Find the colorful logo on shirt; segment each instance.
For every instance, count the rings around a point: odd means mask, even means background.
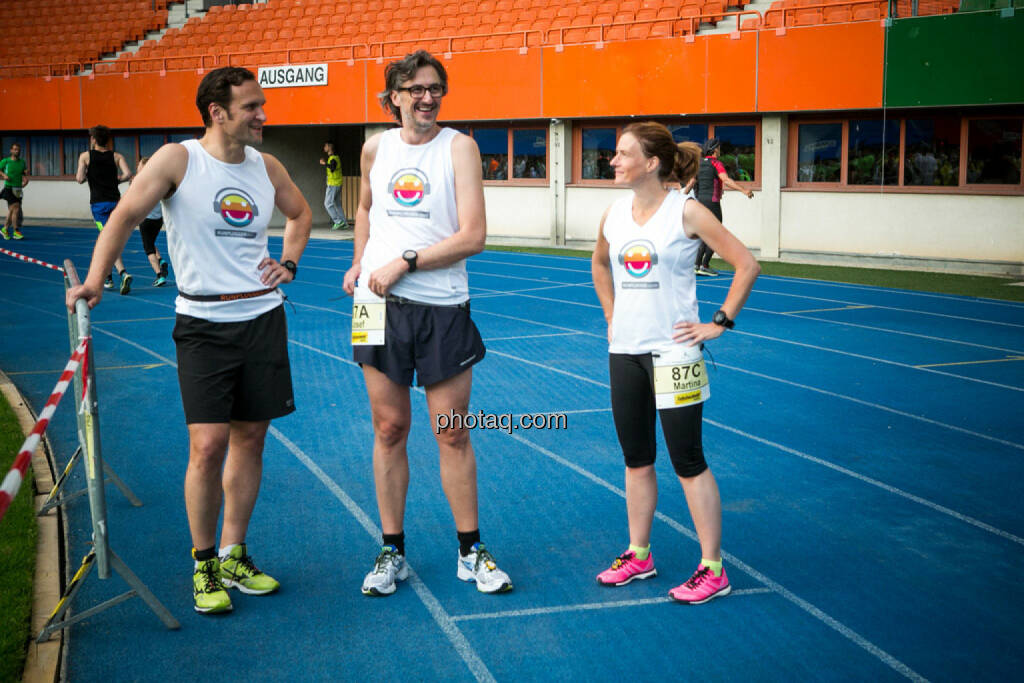
[[[619,253],[618,260],[628,274],[635,278],[642,278],[649,274],[658,261],[657,254],[652,243],[645,240],[638,240],[626,244]]]
[[[423,172],[415,168],[406,168],[399,171],[392,176],[389,185],[389,191],[397,203],[405,207],[417,206],[430,191],[429,181]]]
[[[216,194],[213,206],[215,212],[219,213],[227,224],[236,228],[241,228],[250,225],[258,214],[258,209],[250,195],[244,191],[237,188],[226,188],[221,190]]]

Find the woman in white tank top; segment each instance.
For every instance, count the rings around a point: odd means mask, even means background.
[[[675,472],[682,485],[701,545],[701,563],[690,579],[668,592],[675,600],[696,605],[729,593],[731,589],[721,561],[721,503],[716,482],[704,459],[701,440],[702,406],[710,394],[700,350],[705,341],[716,338],[732,325],[749,294],[760,269],[750,252],[693,196],[665,186],[670,180],[684,184],[695,174],[701,149],[695,143],[676,144],[667,128],[657,123],[633,123],[624,130],[612,162],[616,184],[634,191],[611,205],[603,217],[591,265],[595,289],[608,322],[609,358],[613,417],[626,465],[625,476],[630,545],[596,580],[603,585],[618,586],[657,575],[650,549],[650,533],[657,500],[655,461],[655,413],[659,416]],[[693,262],[700,239],[736,269],[726,300],[709,324],[699,321]]]

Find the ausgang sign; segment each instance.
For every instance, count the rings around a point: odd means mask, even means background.
[[[258,81],[260,86],[264,88],[312,86],[327,86],[327,64],[303,64],[301,65],[287,65],[263,67],[258,68]]]

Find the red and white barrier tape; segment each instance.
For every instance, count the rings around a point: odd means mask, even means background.
[[[0,253],[6,254],[20,260],[39,265],[62,272],[64,272],[63,268],[43,261],[26,256],[6,249],[0,248]]]
[[[14,461],[11,469],[0,485],[0,521],[16,495],[28,468],[32,454],[36,449],[40,439],[79,366],[87,357],[89,338],[85,338],[76,348],[45,405],[37,421]]]

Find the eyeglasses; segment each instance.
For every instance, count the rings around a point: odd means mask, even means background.
[[[429,86],[415,85],[408,87],[397,87],[396,90],[407,92],[415,99],[419,99],[425,96],[428,91],[433,98],[439,98],[446,94],[447,90],[444,85],[435,83]]]

